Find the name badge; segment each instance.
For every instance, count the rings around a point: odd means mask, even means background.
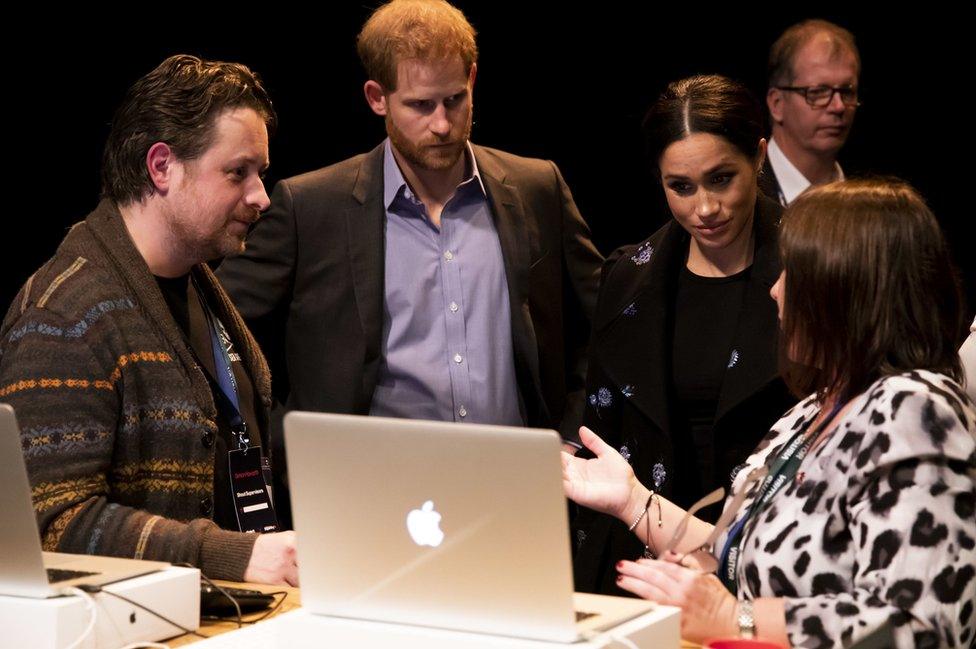
[[[260,447],[252,446],[242,450],[233,450],[228,453],[229,472],[233,501],[240,531],[245,532],[256,532],[261,533],[277,531],[279,527],[270,494],[270,489],[265,480],[265,472],[270,473],[270,467],[264,462]]]

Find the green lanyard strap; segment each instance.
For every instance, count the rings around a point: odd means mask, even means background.
[[[804,459],[820,435],[832,422],[845,403],[845,400],[839,400],[828,415],[811,435],[806,435],[808,425],[795,434],[782,448],[769,465],[768,474],[761,484],[759,493],[747,512],[731,529],[719,559],[718,576],[733,595],[738,591],[736,578],[738,561],[745,539],[745,528],[749,521],[758,516],[768,505],[783,486],[795,478]]]

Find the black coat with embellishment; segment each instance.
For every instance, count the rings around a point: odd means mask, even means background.
[[[687,257],[690,236],[674,219],[644,242],[617,250],[605,263],[591,340],[584,423],[628,459],[642,483],[686,508],[690,495],[672,492],[675,446],[671,407],[674,397],[671,362],[672,320],[678,274]],[[781,270],[777,245],[778,222],[783,208],[760,195],[754,217],[755,253],[727,371],[719,395],[711,442],[715,475],[704,479],[729,488],[731,472],[749,456],[771,426],[795,401],[779,377],[777,344],[778,324],[776,306],[769,293]],[[627,526],[614,518],[583,509],[574,523],[575,577],[577,591],[622,594],[615,584],[617,560],[638,558],[644,548]]]

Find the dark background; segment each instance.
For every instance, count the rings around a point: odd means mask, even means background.
[[[717,8],[684,2],[661,9],[612,2],[590,3],[574,9],[560,3],[458,2],[479,33],[480,60],[475,95],[474,141],[520,154],[552,159],[559,164],[602,252],[644,238],[667,219],[660,188],[646,171],[638,130],[643,113],[668,81],[697,73],[722,73],[741,80],[762,96],[765,90],[765,63],[769,45],[785,27],[805,17],[825,17],[853,31],[862,54],[862,103],[841,161],[848,175],[891,174],[911,181],[928,200],[952,242],[969,298],[969,318],[976,307],[976,262],[971,257],[969,174],[957,169],[969,159],[969,122],[953,117],[968,84],[961,20],[938,8],[890,15],[859,9],[812,14],[783,9],[758,12],[752,3]],[[70,224],[83,218],[97,203],[101,151],[113,110],[129,84],[174,52],[243,62],[262,75],[279,112],[280,128],[272,141],[268,193],[277,179],[326,165],[372,148],[384,136],[382,122],[369,111],[362,96],[363,75],[355,51],[355,36],[375,3],[327,6],[311,11],[267,4],[260,12],[233,5],[218,13],[183,4],[181,17],[146,19],[121,13],[60,15],[59,28],[31,21],[8,25],[31,45],[6,53],[8,153],[7,200],[0,302],[5,308],[25,279],[52,254]],[[102,24],[93,31],[80,24]]]

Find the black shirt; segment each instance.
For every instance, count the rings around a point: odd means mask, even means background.
[[[216,373],[211,335],[201,298],[188,274],[177,278],[155,278],[174,318],[182,331],[190,348],[208,376],[212,390],[219,390],[213,379]],[[237,438],[231,433],[228,417],[221,411],[219,398],[214,400],[218,405],[218,434],[214,440],[214,451],[213,520],[223,529],[240,530],[235,512],[229,477],[228,451],[237,448]],[[259,429],[257,425],[255,395],[252,383],[239,355],[233,349],[232,343],[228,343],[232,368],[237,384],[240,412],[246,424],[252,446],[260,446]]]
[[[719,397],[726,371],[737,361],[732,346],[743,304],[751,267],[729,277],[701,277],[682,267],[678,279],[675,299],[672,356],[672,377],[674,397],[675,492],[688,494],[695,500],[718,487],[728,485],[728,476],[716,475],[715,442],[713,436],[713,426]]]

